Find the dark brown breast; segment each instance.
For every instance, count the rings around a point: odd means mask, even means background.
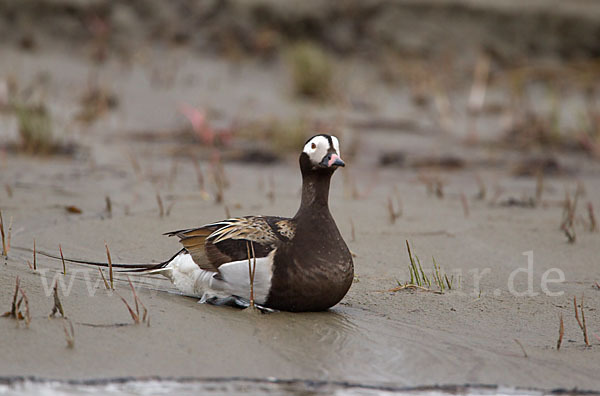
[[[333,220],[328,209],[320,213],[312,213],[298,220],[295,238],[288,243],[283,244],[278,248],[274,259],[271,289],[265,305],[275,309],[290,311],[320,311],[328,309],[338,303],[347,293],[352,283],[354,273],[352,257]]]

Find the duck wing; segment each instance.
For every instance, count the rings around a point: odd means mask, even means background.
[[[247,216],[227,219],[195,228],[170,232],[165,235],[178,237],[185,250],[189,253],[196,264],[201,268],[208,271],[218,272],[221,265],[230,262],[248,259],[248,243],[253,243],[255,258],[265,257],[281,244],[293,238],[295,231],[295,224],[291,219],[271,216]]]

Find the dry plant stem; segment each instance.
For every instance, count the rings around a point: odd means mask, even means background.
[[[63,320],[63,329],[65,334],[65,338],[67,343],[67,347],[70,348],[74,348],[75,342],[75,334],[74,329],[72,323],[69,319],[65,318]],[[65,322],[69,324],[69,328],[67,329]]]
[[[104,278],[103,270],[102,272],[101,268],[98,268],[99,271],[102,279],[104,283],[106,289],[109,290],[110,290],[110,286],[107,281],[105,277]]]
[[[436,180],[435,185],[435,192],[437,197],[441,199],[444,199],[443,184],[441,180]]]
[[[540,168],[537,173],[536,184],[536,202],[541,202],[543,192],[544,180],[544,174],[542,169]]]
[[[247,248],[248,266],[249,271],[250,289],[250,307],[254,309],[254,279],[256,266],[256,262],[255,251],[253,246],[253,242],[246,241]],[[253,263],[251,263],[251,256],[252,254]]]
[[[130,159],[132,166],[132,167],[137,178],[140,180],[142,179],[142,174],[141,167],[134,153],[130,150],[128,150],[128,155]]]
[[[123,302],[126,306],[135,324],[139,324],[140,322],[139,316],[137,315],[136,314],[128,303],[120,294],[115,291],[115,292],[117,295]]]
[[[66,275],[66,266],[63,254],[61,245],[59,243],[59,250],[63,267],[63,275]]]
[[[175,204],[175,201],[172,201],[167,208],[165,214],[166,216],[170,216],[171,211]]]
[[[178,162],[175,158],[172,162],[172,164],[168,179],[168,189],[172,191],[173,184],[176,179],[178,170]]]
[[[476,179],[479,187],[479,191],[476,197],[476,198],[480,200],[484,200],[486,198],[486,194],[487,192],[485,184],[479,175]]]
[[[572,228],[573,225],[577,207],[579,196],[582,195],[582,190],[578,188],[575,194],[574,193],[574,197],[570,212],[568,218],[569,224]]]
[[[557,350],[560,350],[564,334],[564,325],[563,316],[561,312],[559,319],[559,337],[557,341]]]
[[[139,319],[139,309],[138,298],[134,287],[128,275],[127,280],[128,278],[128,282],[132,291],[132,293],[134,297],[134,301],[136,310],[136,314],[138,317]]]
[[[590,345],[587,332],[587,328],[585,320],[584,305],[584,297],[582,294],[581,303],[580,301],[581,315],[581,320],[579,317],[577,304],[575,295],[574,298],[574,302],[575,316],[579,326],[583,333],[584,339],[586,346],[590,346]]]
[[[6,244],[5,237],[4,225],[1,210],[0,212],[0,230],[2,242],[2,256],[7,256],[7,248]]]
[[[34,238],[33,241],[33,269],[34,271],[37,270],[36,252],[36,242]]]
[[[146,322],[148,327],[150,326],[150,321],[147,309],[138,296],[132,283],[128,276],[128,281],[134,298],[135,308],[135,313],[132,308],[124,298],[117,293],[117,294],[126,306],[135,324],[139,324],[141,322]],[[140,312],[139,307],[141,306],[143,310],[142,316],[140,320]]]
[[[18,276],[16,278],[15,286],[15,290],[11,307],[11,310],[6,312],[2,315],[2,317],[6,317],[17,318],[17,300],[19,288],[20,280]]]
[[[488,83],[490,67],[490,58],[484,54],[480,54],[475,64],[473,76],[473,82],[468,101],[468,110],[474,113],[479,113],[482,109],[484,104]]]
[[[197,177],[198,185],[201,192],[205,192],[205,188],[204,177],[201,168],[197,159],[195,158],[194,157],[193,162],[194,167]]]
[[[50,314],[49,313],[49,317],[54,317],[58,311],[59,314],[60,313],[63,318],[65,318],[65,314],[60,300],[59,297],[57,286],[58,281],[56,281],[54,287],[53,291],[54,305]]]
[[[228,206],[229,205],[224,205],[224,209],[226,218],[231,218],[231,215],[230,210]]]
[[[569,229],[567,228],[562,229],[567,237],[567,242],[572,244],[576,242],[576,236],[575,232],[573,228]]]
[[[598,231],[598,227],[597,222],[595,216],[593,205],[590,201],[587,206],[588,208],[588,213],[590,224],[590,232],[594,232]],[[10,232],[9,230],[9,234],[10,236]]]
[[[11,238],[12,228],[13,218],[11,215],[9,222],[8,231],[6,241],[6,253],[7,255],[10,250],[11,246]]]
[[[218,203],[222,203],[224,199],[224,181],[222,176],[217,167],[215,166],[213,169],[214,179],[216,187],[215,202]]]
[[[25,321],[27,327],[29,327],[30,321],[31,323],[31,318],[29,306],[28,299],[26,294],[22,288],[19,288],[20,292],[21,292],[22,298],[25,304],[25,313],[24,317]]]
[[[156,193],[156,199],[158,204],[159,212],[159,217],[161,217],[161,219],[164,215],[164,208],[162,200],[159,193]]]
[[[587,330],[585,315],[584,308],[584,295],[582,294],[580,307],[581,309],[581,314],[583,327],[582,328],[584,337],[584,341],[586,345],[586,346],[590,346]]]
[[[388,199],[387,206],[389,215],[390,223],[394,224],[397,219],[401,217],[401,212],[400,208],[396,209],[393,202],[391,195]]]
[[[465,217],[469,217],[469,208],[467,199],[464,193],[461,193],[461,202],[463,207],[464,215]]]
[[[136,299],[137,301],[141,306],[143,310],[142,320],[142,324],[144,322],[146,322],[148,327],[150,326],[150,321],[148,311],[147,309],[139,297],[138,298],[136,294]]]
[[[106,251],[109,267],[109,274],[110,286],[111,290],[114,290],[113,271],[112,262],[110,252],[107,244],[105,240],[105,245]]]
[[[123,302],[126,306],[135,324],[139,324],[141,322],[146,322],[148,327],[150,326],[150,321],[147,309],[138,296],[132,283],[129,277],[127,277],[134,298],[135,308],[135,312],[126,300],[119,294],[115,292],[117,295]],[[140,305],[144,311],[140,320]]]
[[[504,192],[504,189],[501,187],[496,187],[494,194],[492,197],[491,201],[490,199],[490,203],[492,206],[496,205],[497,202]]]
[[[576,296],[574,296],[573,299],[575,313],[575,317],[580,328],[583,329],[583,325],[579,317],[578,309],[576,300]]]
[[[269,189],[267,193],[267,197],[272,205],[273,204],[275,203],[275,184],[274,179],[272,175],[270,175],[269,178]]]
[[[107,196],[105,197],[106,205],[106,210],[109,218],[112,217],[112,204],[111,200],[109,196]]]
[[[396,287],[387,290],[387,291],[394,292],[401,291],[399,290],[412,289],[425,291],[432,292],[436,292],[432,290],[422,286],[420,286],[413,284],[406,284],[404,285],[400,285]]]
[[[574,201],[571,201],[570,196],[568,192],[566,192],[564,208],[563,215],[563,219],[560,227],[567,237],[569,243],[575,243],[576,239],[576,235],[574,227],[574,220],[577,201],[579,193],[576,193],[575,196]]]
[[[353,222],[352,218],[350,218],[351,232],[351,240],[352,242],[356,241],[355,228],[354,222]]]
[[[565,194],[565,197],[563,213],[563,217],[560,228],[563,230],[565,230],[571,226],[573,224],[569,222],[572,220],[573,204],[570,197],[568,190]]]
[[[521,349],[523,353],[525,358],[529,357],[528,356],[528,355],[525,349],[519,340],[515,339],[513,340],[518,344]]]

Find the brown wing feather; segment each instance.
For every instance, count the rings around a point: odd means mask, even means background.
[[[217,272],[220,265],[232,261],[247,259],[246,242],[254,243],[256,257],[265,257],[282,240],[289,239],[288,234],[280,232],[281,223],[274,229],[271,223],[287,219],[271,217],[248,216],[240,218],[234,218],[192,229],[181,230],[168,233],[166,235],[179,237],[183,246],[191,255],[193,259],[202,269]]]
[[[190,229],[171,232],[166,235],[171,236],[175,236],[179,237],[181,243],[185,249],[192,257],[195,263],[201,268],[205,270],[217,272],[218,270],[218,264],[210,260],[206,253],[206,240],[211,233],[217,228],[214,227],[199,227],[201,228]]]

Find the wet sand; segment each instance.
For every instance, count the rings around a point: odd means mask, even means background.
[[[284,71],[251,63],[236,67],[213,59],[201,59],[175,52],[169,58],[151,54],[144,65],[125,66],[113,61],[99,69],[83,60],[43,52],[32,56],[15,53],[1,60],[3,69],[25,83],[44,70],[53,77],[43,89],[62,138],[86,147],[74,158],[32,157],[5,150],[0,158],[1,182],[13,191],[0,191],[0,207],[6,223],[12,217],[12,248],[0,271],[0,308],[9,310],[16,276],[28,295],[32,318],[29,328],[10,319],[0,319],[0,375],[71,379],[119,377],[234,377],[304,379],[401,386],[448,384],[495,384],[546,389],[569,388],[599,390],[600,341],[591,333],[600,334],[600,290],[593,283],[600,280],[600,234],[585,231],[587,201],[600,209],[600,164],[578,154],[556,153],[563,165],[576,169],[576,176],[545,176],[542,203],[533,208],[500,205],[508,199],[536,195],[536,178],[511,176],[511,159],[521,156],[513,151],[484,145],[466,146],[461,138],[438,132],[420,134],[340,127],[342,157],[353,140],[358,139],[358,151],[333,178],[330,208],[355,258],[356,280],[346,298],[329,312],[299,314],[279,313],[263,315],[200,304],[194,299],[179,295],[167,281],[157,278],[134,278],[138,295],[150,312],[150,326],[134,324],[119,297],[106,291],[96,269],[69,263],[61,300],[75,331],[75,347],[67,348],[61,319],[46,319],[54,303],[47,293],[53,278],[63,279],[61,262],[37,255],[37,272],[27,267],[33,256],[20,248],[31,248],[35,237],[37,249],[57,254],[60,243],[67,257],[105,261],[105,240],[115,262],[159,262],[180,249],[177,241],[160,234],[176,229],[191,227],[224,218],[227,209],[233,216],[251,214],[294,215],[299,202],[300,179],[296,153],[285,153],[283,162],[268,166],[224,162],[230,186],[224,192],[226,208],[200,192],[192,160],[177,155],[191,151],[174,137],[152,142],[133,132],[156,134],[186,125],[175,109],[183,102],[218,110],[225,120],[250,114],[285,118],[300,112],[334,119],[339,109],[290,100]],[[455,172],[440,170],[432,172],[444,180],[444,198],[429,194],[414,167],[379,168],[378,155],[391,148],[402,149],[416,157],[453,152],[468,160],[493,159],[498,166],[470,166]],[[409,278],[406,239],[429,273],[433,257],[446,273],[455,275],[454,289],[441,294],[422,291],[388,291]],[[119,107],[87,128],[71,121],[79,98],[92,74],[119,96]],[[428,113],[403,106],[407,93],[391,93],[379,85],[368,95],[379,98],[378,115],[416,118],[424,130],[431,126]],[[576,244],[568,244],[560,226],[565,188],[574,193],[578,180],[586,188],[578,208]],[[533,296],[515,296],[508,291],[511,272],[527,266],[526,251],[533,251]],[[572,297],[585,295],[585,314],[592,347],[586,347],[573,313]],[[193,146],[204,170],[207,195],[216,194],[210,171],[210,149]],[[152,72],[170,63],[167,59],[177,59],[173,82],[164,86],[152,80]],[[549,292],[563,294],[549,297],[541,288],[542,274],[555,267],[564,273],[564,282],[548,283]],[[402,215],[391,225],[387,208],[388,196],[401,199]],[[17,136],[13,118],[1,116],[4,142]],[[132,302],[126,277],[116,276],[116,292]],[[522,272],[514,277],[514,290],[527,290],[528,277]],[[565,336],[560,351],[556,350],[560,314],[564,316]],[[477,200],[478,176],[488,188],[486,199]],[[170,214],[160,217],[156,197],[157,190]],[[469,214],[464,216],[461,194],[468,200]],[[66,212],[68,204],[81,209],[81,215]],[[483,274],[478,289],[472,270]],[[105,196],[111,198],[112,214],[106,211]],[[494,203],[495,186],[503,188],[500,197]],[[367,73],[358,65],[347,73]],[[346,110],[347,118],[363,116]],[[267,195],[272,181],[274,201]],[[557,272],[550,272],[547,279],[557,279]]]

